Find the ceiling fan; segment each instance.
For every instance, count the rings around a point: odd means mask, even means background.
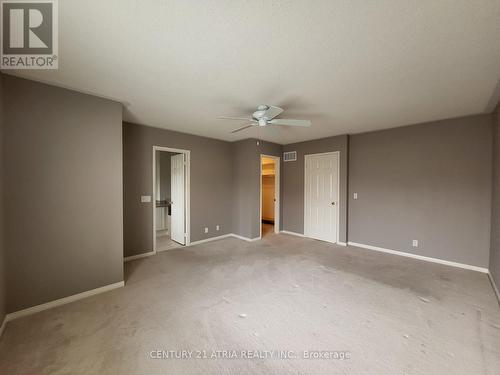
[[[265,105],[259,105],[254,113],[253,113],[251,118],[239,117],[227,117],[229,116],[218,117],[218,119],[247,121],[250,121],[250,123],[244,126],[231,131],[231,133],[235,133],[251,127],[256,126],[265,127],[271,125],[300,126],[299,127],[311,127],[311,121],[307,120],[303,120],[287,119],[275,118],[285,111],[283,109],[275,106]]]

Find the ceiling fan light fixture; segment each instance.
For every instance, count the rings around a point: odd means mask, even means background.
[[[267,125],[267,119],[263,118],[259,118],[258,122],[259,126],[264,127]]]

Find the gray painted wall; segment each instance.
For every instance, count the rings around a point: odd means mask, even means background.
[[[215,236],[231,233],[232,229],[232,145],[228,142],[155,128],[128,123],[124,123],[123,127],[124,217],[124,255],[129,256],[152,251],[153,245],[153,203],[140,203],[140,195],[153,195],[152,183],[152,151],[154,145],[179,149],[191,150],[191,238],[192,242]],[[205,235],[203,228],[209,226],[209,233]],[[217,233],[215,227],[218,223],[220,229]]]
[[[339,238],[341,242],[347,242],[347,195],[348,173],[348,136],[344,135],[291,144],[283,146],[283,151],[297,151],[297,161],[283,163],[283,230],[304,234],[304,167],[305,155],[311,154],[340,151],[340,189],[339,216],[340,220],[339,227]]]
[[[5,231],[7,254],[7,311],[11,312],[110,284],[123,281],[122,160],[122,106],[118,103],[31,81],[4,75],[4,90],[9,93],[4,98],[5,120],[4,138],[5,142],[5,218]]]
[[[3,76],[0,72],[0,327],[6,314],[6,288],[5,261],[4,226],[4,222],[3,218],[4,214],[3,203],[3,187],[4,183],[3,174],[3,165],[4,161],[3,148],[3,134],[4,120],[3,97]]]
[[[493,163],[492,196],[492,212],[491,233],[490,256],[490,272],[498,288],[500,288],[500,104],[498,104],[496,112],[493,116]]]
[[[349,241],[487,268],[489,259],[491,196],[491,115],[482,115],[441,121],[350,136],[349,183]],[[412,248],[412,239],[419,239],[419,248]],[[353,200],[353,192],[360,194],[358,200]]]
[[[233,171],[232,175],[233,179],[233,233],[249,238],[256,238],[260,236],[260,155],[282,156],[282,146],[269,142],[259,141],[259,146],[256,139],[248,139],[232,143]],[[280,198],[280,207],[281,213],[283,207],[282,200]],[[283,188],[283,184],[280,184],[280,192]]]
[[[5,205],[4,210],[9,219],[5,224],[6,268],[2,264],[3,245],[0,220],[0,320],[5,310],[10,312],[123,280],[122,257],[152,251],[152,204],[140,203],[140,195],[152,195],[152,145],[191,150],[191,241],[233,232],[252,239],[259,236],[259,166],[261,154],[281,156],[283,151],[298,151],[297,162],[281,163],[281,229],[303,233],[304,155],[333,151],[341,152],[340,241],[346,241],[349,228],[349,240],[422,255],[486,267],[489,259],[491,271],[499,285],[500,265],[499,201],[500,114],[494,118],[494,165],[491,161],[491,115],[475,116],[356,135],[332,137],[282,146],[253,139],[232,143],[133,124],[121,123],[121,105],[99,98],[0,74],[0,85],[5,86],[5,129],[0,134],[1,161],[6,160],[4,174],[0,173],[4,183]],[[5,308],[2,304],[5,289],[2,273],[5,269],[9,289]],[[348,199],[348,176],[350,193],[358,192],[359,200]],[[411,247],[412,238],[421,241],[418,250]],[[209,226],[209,234],[202,233],[205,226]],[[490,238],[490,212],[493,218]],[[217,224],[221,226],[220,232],[214,231]]]

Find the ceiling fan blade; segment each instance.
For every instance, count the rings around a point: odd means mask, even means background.
[[[255,126],[254,124],[248,124],[250,125],[246,125],[242,127],[236,129],[230,132],[231,133],[235,133],[241,131],[250,127]]]
[[[269,106],[269,107],[265,112],[265,113],[263,117],[265,117],[269,120],[271,120],[278,116],[279,115],[285,111],[281,108],[274,106]]]
[[[303,120],[285,119],[275,119],[268,122],[269,123],[275,125],[300,126],[298,127],[310,127],[311,125],[311,121],[307,120]]]
[[[248,121],[252,121],[252,118],[237,117],[225,116],[220,116],[222,117],[217,117],[217,119],[232,120],[237,120]]]

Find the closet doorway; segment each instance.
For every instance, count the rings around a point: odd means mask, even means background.
[[[271,233],[279,233],[280,223],[280,195],[280,158],[275,156],[261,155],[260,166],[260,221],[261,227],[260,236],[261,238]]]

